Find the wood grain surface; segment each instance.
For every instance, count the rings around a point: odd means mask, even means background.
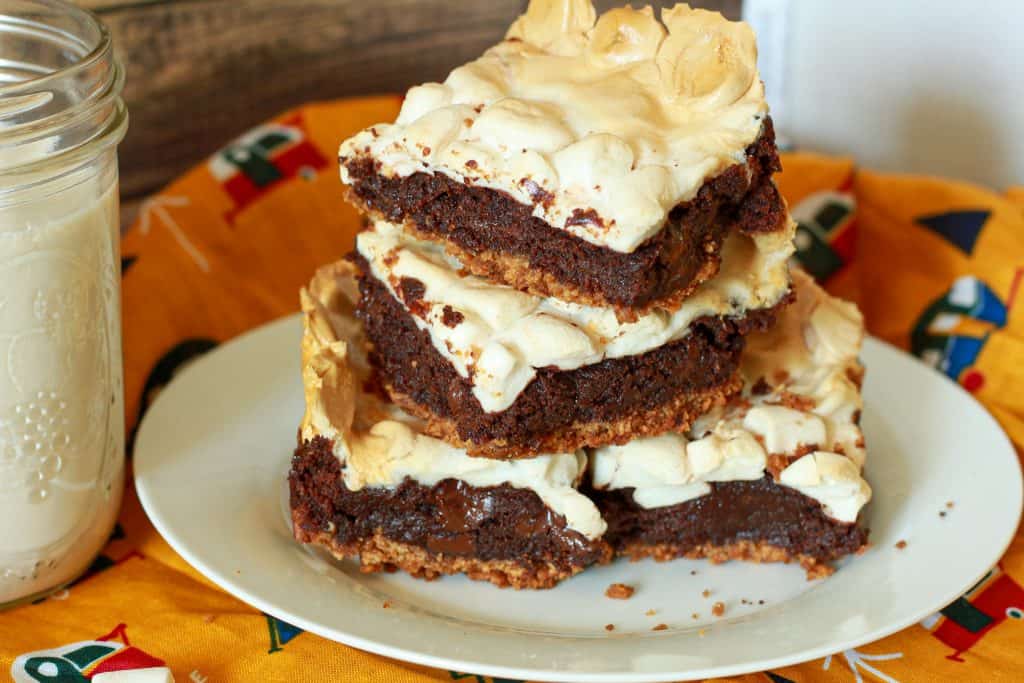
[[[418,82],[443,79],[453,67],[475,57],[501,37],[511,21],[525,8],[526,0],[78,0],[99,14],[110,28],[127,72],[125,95],[131,118],[130,130],[121,148],[122,189],[127,214],[131,214],[133,199],[149,194],[253,125],[285,109],[307,102],[350,95],[401,91]],[[740,0],[712,0],[692,4],[715,8],[734,19],[739,17]],[[601,9],[621,5],[621,1],[595,3]]]

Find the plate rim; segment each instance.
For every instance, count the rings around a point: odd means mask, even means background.
[[[146,483],[137,466],[133,466],[133,480],[138,498],[147,518],[168,545],[194,569],[228,594],[261,611],[326,639],[367,652],[410,663],[446,670],[459,670],[481,675],[566,683],[585,681],[589,683],[657,683],[746,674],[804,663],[882,639],[905,629],[949,604],[982,578],[1004,555],[1016,536],[1021,520],[1021,508],[1024,503],[1024,476],[1015,477],[1014,497],[1019,514],[997,545],[1000,549],[994,558],[985,561],[975,577],[964,586],[930,602],[931,607],[909,615],[866,633],[812,648],[758,661],[754,669],[750,662],[671,672],[596,672],[511,667],[466,659],[429,654],[327,628],[296,613],[282,609],[234,582],[231,577],[207,565],[188,548],[188,544],[167,529],[164,520],[150,512],[155,505]],[[975,404],[994,428],[1007,454],[1016,459],[1016,452],[1012,442],[993,415],[972,395],[952,379],[925,366],[919,360],[884,340],[868,335],[863,346],[876,346],[882,353],[898,356],[900,363],[910,361],[932,372],[950,388]],[[277,328],[298,325],[302,313],[292,313],[248,330],[222,343],[184,369],[181,374],[195,372],[239,344]],[[166,386],[139,422],[134,460],[136,464],[147,423],[155,413],[154,408],[167,397]],[[680,636],[680,631],[665,637]]]

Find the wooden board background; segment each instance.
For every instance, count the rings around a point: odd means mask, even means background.
[[[131,219],[135,202],[218,149],[237,134],[287,108],[306,102],[348,95],[403,91],[414,83],[442,79],[455,66],[473,58],[500,38],[511,21],[525,8],[526,0],[77,0],[100,15],[112,31],[116,49],[127,69],[125,96],[131,116],[130,130],[120,150],[125,222]],[[718,9],[731,18],[739,18],[741,0],[709,0],[690,4]],[[622,5],[623,1],[596,1],[599,9]],[[650,3],[656,6],[676,4],[672,1]]]

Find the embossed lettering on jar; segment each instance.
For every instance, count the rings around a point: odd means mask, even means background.
[[[119,297],[120,277],[116,146],[124,134],[128,119],[120,95],[124,76],[113,55],[109,34],[92,14],[57,0],[0,0],[0,512],[0,606],[34,598],[65,586],[87,569],[110,535],[119,508],[124,478],[124,428]]]

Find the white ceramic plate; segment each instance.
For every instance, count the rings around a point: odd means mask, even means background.
[[[831,579],[808,583],[798,566],[730,564],[715,566],[699,561],[616,563],[588,571],[549,591],[512,591],[454,576],[427,583],[401,574],[361,575],[352,564],[330,562],[292,542],[287,522],[285,476],[303,406],[299,364],[300,319],[294,315],[241,337],[189,365],[161,394],[142,424],[135,452],[136,485],[144,508],[167,541],[202,573],[239,599],[310,632],[382,655],[441,668],[511,678],[552,681],[626,682],[683,680],[764,670],[825,656],[872,641],[914,624],[954,600],[998,561],[1015,531],[1022,504],[1021,475],[1013,448],[994,420],[966,393],[940,375],[885,344],[869,339],[864,346],[866,408],[863,419],[869,450],[866,473],[875,493],[866,515],[873,545],[864,555],[846,560]],[[604,598],[607,585],[622,581],[638,589],[629,601]],[[711,617],[711,605],[719,600],[727,606],[723,617]]]

